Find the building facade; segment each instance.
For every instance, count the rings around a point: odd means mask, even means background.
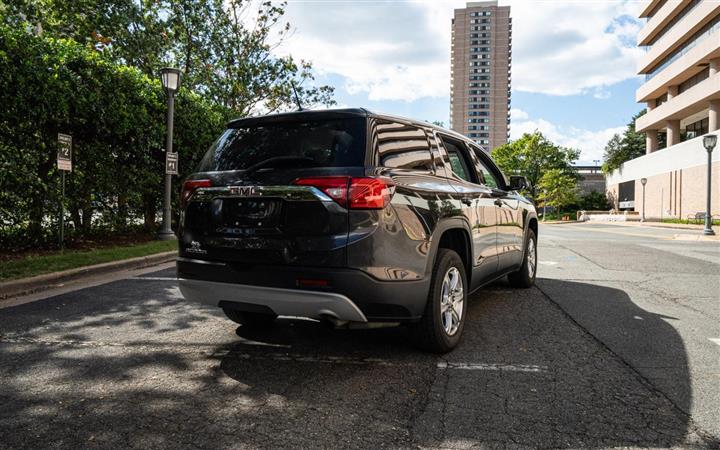
[[[471,138],[489,151],[507,142],[509,135],[509,114],[510,106],[512,25],[509,6],[498,6],[497,1],[469,2],[464,9],[455,9],[452,24],[450,126],[454,130]]]
[[[713,0],[652,0],[647,2],[639,17],[647,21],[638,35],[638,44],[646,51],[638,62],[637,71],[645,80],[636,93],[636,101],[646,105],[646,114],[636,119],[636,130],[646,134],[646,155],[628,162],[607,177],[608,193],[618,209],[645,210],[646,218],[686,218],[705,210],[706,190],[707,154],[702,144],[702,135],[717,132],[720,126],[720,2]],[[719,184],[720,148],[713,153],[713,212],[717,212],[720,205]],[[647,179],[643,195],[642,177]]]

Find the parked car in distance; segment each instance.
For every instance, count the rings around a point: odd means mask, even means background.
[[[183,185],[177,269],[181,292],[185,298],[221,308],[230,319],[247,327],[269,327],[278,315],[308,317],[347,327],[407,324],[424,350],[446,353],[458,344],[467,318],[468,294],[505,275],[513,287],[529,288],[536,278],[538,222],[533,204],[517,192],[525,186],[524,177],[505,177],[483,149],[464,136],[426,123],[355,108],[278,114],[232,121]]]

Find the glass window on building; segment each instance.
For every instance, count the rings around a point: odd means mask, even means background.
[[[680,137],[682,137],[682,141],[688,140],[705,134],[709,132],[708,118],[700,120],[686,126],[684,135]]]

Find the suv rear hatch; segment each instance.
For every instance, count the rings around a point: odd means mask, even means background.
[[[180,234],[180,254],[185,257],[255,265],[345,266],[348,237],[348,207],[363,206],[362,201],[379,188],[375,185],[363,190],[353,186],[377,183],[371,178],[364,178],[366,138],[366,118],[358,115],[321,117],[319,113],[298,113],[235,121],[207,152],[200,164],[199,171],[185,182],[182,195],[183,209]]]

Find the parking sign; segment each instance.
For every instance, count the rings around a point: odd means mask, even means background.
[[[72,136],[62,133],[58,133],[58,141],[57,164],[58,169],[62,171],[72,171]]]
[[[166,174],[171,174],[178,175],[178,152],[166,153]]]

